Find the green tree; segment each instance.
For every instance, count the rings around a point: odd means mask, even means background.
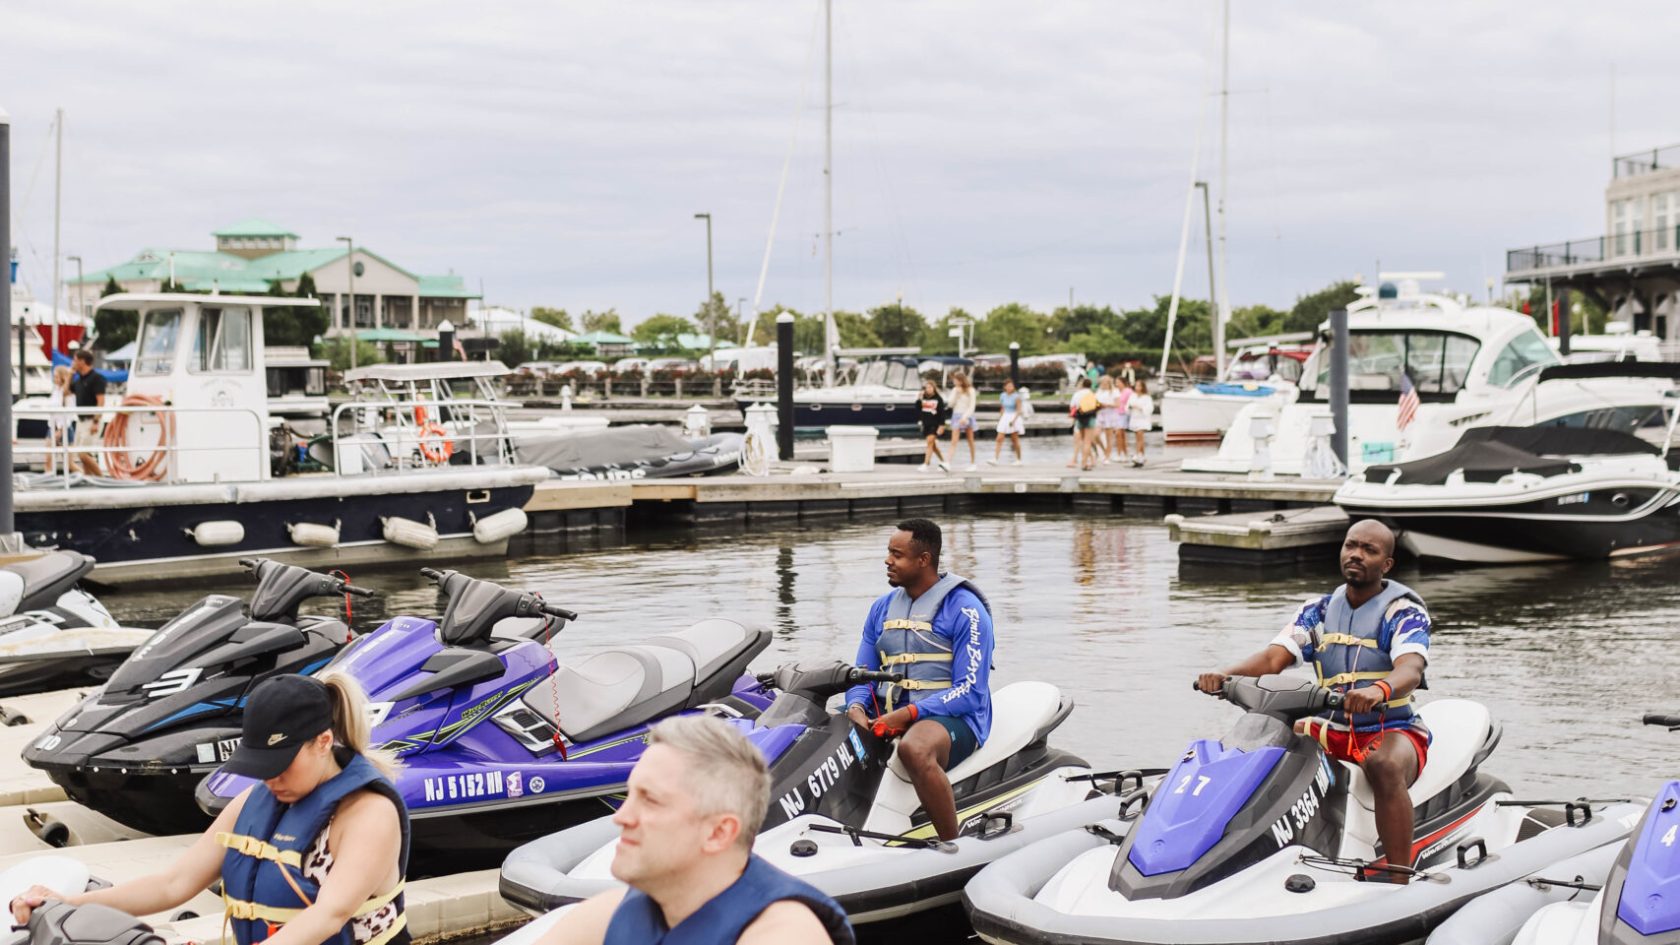
[[[1077,335],[1096,335],[1105,330],[1112,333],[1120,331],[1122,316],[1108,306],[1079,305],[1070,309],[1065,306],[1057,308],[1049,318],[1050,335],[1058,342],[1065,343]]]
[[[602,331],[617,334],[623,334],[620,317],[615,308],[609,308],[600,312],[586,310],[581,317],[581,325],[584,332],[588,333]]]
[[[1167,316],[1171,301],[1171,296],[1156,296],[1154,307],[1124,312],[1121,330],[1131,350],[1141,352],[1160,352],[1165,342]],[[1205,300],[1180,298],[1174,333],[1174,356],[1211,352],[1211,305]]]
[[[1021,303],[1011,302],[992,309],[973,329],[974,350],[991,353],[1006,353],[1011,342],[1019,343],[1022,355],[1040,354],[1046,350],[1051,327],[1049,318]]]
[[[344,371],[349,369],[351,360],[350,355],[351,338],[346,335],[327,338],[317,347],[316,356],[328,360],[333,370]],[[372,342],[356,339],[357,366],[364,366],[385,362],[385,355],[379,346]]]
[[[136,310],[98,309],[94,316],[94,332],[98,347],[107,353],[123,346],[134,340],[138,330],[138,314]],[[124,291],[112,276],[108,276],[107,282],[101,291],[101,297],[119,294]]]
[[[907,347],[919,344],[927,327],[926,319],[915,309],[898,302],[891,305],[885,305],[869,310],[868,316],[871,327],[883,346],[892,347]]]
[[[655,314],[634,326],[631,331],[631,336],[643,346],[642,350],[654,349],[661,353],[679,350],[681,346],[677,336],[684,334],[693,334],[696,328],[689,320],[678,316],[666,314]]]
[[[282,306],[266,309],[264,316],[264,344],[307,346],[328,330],[330,315],[324,306]],[[278,280],[270,280],[267,294],[271,296],[315,299],[318,292],[310,274],[303,273],[294,292],[287,293]]]
[[[880,338],[876,333],[867,316],[856,312],[836,311],[834,314],[840,346],[844,348],[859,348],[880,347],[882,343]]]
[[[572,320],[569,314],[565,309],[540,306],[530,308],[530,317],[535,320],[567,331],[574,331]]]
[[[1250,337],[1275,335],[1285,333],[1284,327],[1290,314],[1261,304],[1234,309],[1226,328],[1225,335],[1228,340]]]
[[[531,359],[533,344],[521,329],[511,329],[498,335],[497,357],[506,367],[513,368]]]
[[[692,322],[702,333],[715,334],[717,342],[734,341],[741,335],[742,329],[741,321],[720,292],[714,291],[709,300],[698,307]]]
[[[1358,298],[1357,284],[1351,280],[1342,280],[1318,291],[1298,298],[1283,325],[1283,331],[1290,332],[1315,331],[1319,325],[1328,319],[1329,312],[1334,309],[1345,308]]]
[[[957,351],[957,340],[949,334],[954,322],[973,321],[972,317],[962,308],[953,306],[948,310],[947,314],[924,329],[920,342],[920,347],[923,354],[934,355],[954,355]]]

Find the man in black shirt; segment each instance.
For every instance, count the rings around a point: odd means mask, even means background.
[[[73,366],[77,376],[72,382],[71,387],[77,408],[103,407],[105,402],[107,382],[105,378],[94,370],[94,353],[87,349],[80,349],[74,355]],[[79,412],[75,441],[77,446],[97,446],[102,438],[101,415],[95,412]],[[78,470],[88,475],[103,475],[99,455],[85,452],[77,455],[71,465],[73,470]]]

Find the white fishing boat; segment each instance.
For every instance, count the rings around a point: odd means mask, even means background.
[[[1229,343],[1236,350],[1222,378],[1204,383],[1194,383],[1184,389],[1168,391],[1161,397],[1161,422],[1166,442],[1172,444],[1217,441],[1230,429],[1236,416],[1244,407],[1264,398],[1278,408],[1295,401],[1303,363],[1311,352],[1311,332],[1258,338],[1240,339]]]

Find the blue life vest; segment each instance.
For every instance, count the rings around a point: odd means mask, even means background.
[[[1322,629],[1314,638],[1314,664],[1319,684],[1341,692],[1373,685],[1394,669],[1382,635],[1383,626],[1390,616],[1413,605],[1422,608],[1423,602],[1416,593],[1398,581],[1388,580],[1378,594],[1357,608],[1349,607],[1344,584],[1331,594],[1324,609]],[[1344,730],[1351,724],[1354,731],[1365,733],[1388,729],[1411,727],[1428,733],[1413,709],[1411,694],[1383,703],[1376,711],[1359,713],[1350,718],[1338,709],[1326,713],[1330,728]]]
[[[954,643],[935,634],[933,623],[945,598],[959,588],[967,589],[978,598],[989,614],[989,604],[979,589],[966,579],[954,574],[946,574],[914,601],[901,586],[891,593],[877,642],[880,669],[901,671],[906,677],[902,682],[877,684],[883,713],[896,708],[898,691],[907,692],[910,703],[916,703],[952,686],[951,669]]]
[[[302,861],[321,832],[327,828],[340,801],[355,791],[368,788],[389,797],[398,810],[402,834],[399,873],[405,877],[411,835],[408,814],[399,792],[367,759],[358,754],[349,759],[341,772],[292,805],[281,804],[263,783],[253,786],[231,833],[217,833],[216,842],[228,848],[222,868],[223,900],[238,945],[262,942],[319,897],[320,884],[302,875]],[[398,913],[392,926],[364,945],[408,942],[403,892],[405,881],[401,879],[391,892],[370,898],[354,915],[366,916],[395,901]],[[325,940],[324,945],[357,945],[349,922],[336,935]]]
[[[661,909],[650,897],[638,890],[630,889],[612,915],[602,945],[731,945],[771,904],[786,900],[798,901],[809,907],[823,924],[834,945],[853,945],[855,938],[844,912],[836,902],[814,887],[774,867],[756,855],[751,855],[740,878],[673,928],[668,930]]]

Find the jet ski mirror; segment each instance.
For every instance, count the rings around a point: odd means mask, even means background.
[[[553,631],[561,630],[565,623],[578,617],[576,613],[544,601],[535,594],[508,589],[488,581],[479,580],[453,570],[445,571],[423,568],[421,574],[435,583],[448,602],[443,616],[438,623],[438,637],[445,645],[456,646],[484,645],[490,641],[493,628],[498,622],[509,617],[522,618],[544,616],[551,618]]]
[[[364,598],[376,596],[373,590],[352,585],[345,579],[266,559],[240,559],[240,563],[258,579],[258,586],[247,606],[247,613],[253,621],[295,623],[298,618],[297,612],[302,603],[309,599],[347,594]]]
[[[1671,731],[1680,730],[1680,716],[1654,713],[1644,715],[1642,720],[1645,725],[1665,726]]]
[[[1225,682],[1222,693],[1226,700],[1250,712],[1274,717],[1286,722],[1292,722],[1340,706],[1343,699],[1342,694],[1298,678],[1279,674],[1257,677],[1230,677]]]

